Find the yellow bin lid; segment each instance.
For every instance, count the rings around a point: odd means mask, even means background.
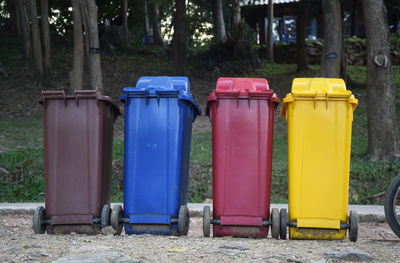
[[[358,101],[354,96],[351,91],[346,89],[345,83],[342,79],[332,78],[295,78],[292,83],[292,88],[291,93],[287,94],[283,101],[283,105],[281,109],[281,116],[285,118],[286,117],[287,103],[292,102],[297,99],[314,100],[328,100],[332,99],[337,100],[346,100],[353,105],[354,109],[357,105]]]

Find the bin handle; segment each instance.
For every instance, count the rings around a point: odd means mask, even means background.
[[[63,96],[65,106],[67,105],[66,100],[66,96],[64,90],[61,90],[57,91],[42,91],[41,93],[43,97],[43,103],[45,106],[45,100],[46,96],[53,95],[59,95]]]
[[[96,99],[98,104],[99,98],[99,93],[94,90],[75,90],[74,92],[75,100],[77,104],[78,105],[79,105],[78,100],[79,95],[96,95]]]

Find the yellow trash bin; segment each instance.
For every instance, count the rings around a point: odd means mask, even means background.
[[[281,116],[287,121],[288,129],[289,215],[288,219],[286,210],[281,211],[281,238],[286,238],[286,225],[289,225],[289,238],[294,239],[346,239],[346,229],[349,229],[350,240],[356,241],[358,229],[356,212],[352,211],[347,216],[348,206],[349,174],[352,124],[354,111],[357,106],[358,101],[346,87],[343,79],[311,78],[295,78],[292,84],[292,91],[283,100],[283,106],[281,110]]]

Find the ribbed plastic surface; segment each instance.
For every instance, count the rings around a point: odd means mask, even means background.
[[[292,86],[292,92],[284,98],[281,114],[287,121],[288,129],[288,157],[289,179],[289,221],[296,222],[298,228],[290,227],[290,237],[302,239],[344,239],[346,235],[346,230],[340,230],[340,223],[347,223],[349,179],[351,132],[354,111],[357,105],[357,101],[350,91],[346,90],[345,83],[340,79],[318,79],[294,79]]]
[[[220,78],[217,83],[216,91],[211,93],[208,99],[207,113],[212,123],[213,151],[213,217],[221,219],[221,224],[213,226],[214,236],[255,236],[266,237],[268,233],[268,227],[262,227],[262,219],[269,220],[270,191],[274,113],[279,100],[269,88],[267,80],[263,79],[229,78]]]
[[[179,206],[187,204],[187,195],[192,124],[197,115],[201,114],[201,110],[195,103],[191,94],[188,79],[184,77],[143,77],[138,80],[137,88],[124,88],[124,94],[120,97],[125,104],[125,126],[124,181],[124,209],[125,217],[129,217],[130,223],[125,225],[125,233],[130,234],[152,233],[159,234],[175,234],[177,230],[177,224],[169,224],[169,219],[178,217]],[[153,224],[150,228],[147,224]]]

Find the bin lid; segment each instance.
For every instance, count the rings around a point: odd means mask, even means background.
[[[127,87],[123,88],[124,94],[120,96],[120,100],[124,103],[126,98],[130,97],[141,98],[161,98],[176,97],[179,99],[188,101],[193,104],[196,110],[198,115],[201,115],[201,109],[196,103],[193,96],[190,91],[190,86],[189,81],[187,77],[174,77],[162,76],[152,77],[144,76],[139,79],[136,84],[136,87]]]
[[[328,78],[294,78],[292,85],[292,92],[293,97],[310,97],[323,96],[344,98],[348,98],[352,95],[351,91],[346,89],[345,83],[342,79]]]
[[[279,103],[279,99],[273,90],[269,89],[269,85],[267,80],[262,78],[236,78],[222,77],[218,78],[215,91],[211,92],[207,100],[207,105],[206,116],[209,112],[210,103],[220,98],[227,99],[266,99],[270,100],[276,104],[276,107]]]
[[[66,95],[64,90],[53,90],[51,91],[42,91],[38,102],[43,105],[45,105],[46,101],[51,100],[63,100],[66,105],[67,100],[73,100],[79,104],[79,100],[86,99],[95,99],[98,101],[102,101],[110,104],[114,112],[114,121],[118,115],[123,115],[123,110],[114,103],[112,99],[108,96],[100,95],[97,91],[93,90],[74,90],[74,95]]]
[[[287,104],[296,100],[322,100],[326,101],[333,100],[339,100],[348,101],[348,103],[352,104],[354,109],[357,107],[358,101],[354,96],[351,91],[346,89],[345,83],[342,79],[332,78],[295,78],[292,83],[292,89],[290,94],[289,92],[283,100],[283,105],[281,109],[280,115],[286,119]]]

